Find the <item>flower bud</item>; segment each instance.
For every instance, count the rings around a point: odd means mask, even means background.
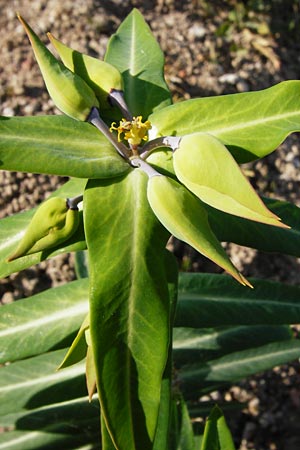
[[[69,208],[67,200],[57,197],[53,197],[41,204],[35,213],[23,237],[14,253],[8,257],[8,262],[30,254],[50,249],[69,239],[77,230],[79,223],[79,213],[78,209],[73,209]]]

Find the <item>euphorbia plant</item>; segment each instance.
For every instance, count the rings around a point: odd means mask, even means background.
[[[10,429],[0,439],[11,448],[45,448],[59,444],[67,448],[97,448],[98,398],[100,405],[102,448],[126,450],[200,449],[199,435],[202,450],[233,448],[233,442],[220,409],[216,406],[210,414],[205,431],[194,437],[188,414],[202,416],[207,413],[207,405],[194,403],[201,395],[256,372],[290,360],[299,355],[300,345],[286,324],[297,322],[299,315],[299,289],[256,280],[250,282],[237,270],[224,251],[220,241],[227,240],[262,249],[298,255],[299,234],[294,227],[300,222],[299,208],[276,201],[260,199],[244,176],[238,164],[265,156],[276,148],[289,133],[300,130],[300,81],[287,81],[264,91],[190,100],[174,104],[163,76],[163,55],[139,12],[134,9],[110,40],[104,62],[81,54],[48,34],[62,61],[58,61],[23,19],[19,17],[30,40],[50,96],[66,116],[2,117],[0,123],[0,156],[2,169],[70,176],[70,180],[37,209],[2,220],[0,227],[1,275],[5,276],[62,252],[77,251],[78,280],[0,309],[1,362],[12,362],[0,371],[1,425]],[[177,265],[165,246],[171,234],[192,246],[221,267],[233,277],[178,273]],[[85,371],[90,406],[81,382]],[[24,330],[23,344],[13,345]],[[71,427],[77,430],[75,434],[65,424],[66,416]],[[83,250],[87,250],[88,264],[84,263]],[[21,382],[15,381],[14,374],[19,374]]]

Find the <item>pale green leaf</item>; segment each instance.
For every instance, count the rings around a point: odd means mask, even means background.
[[[203,132],[208,133],[216,137],[228,147],[238,162],[246,162],[270,154],[291,132],[300,131],[300,81],[284,81],[272,87],[261,91],[201,98],[184,101],[165,108],[152,114],[149,118],[153,127],[150,134],[152,138],[169,135],[183,136],[195,132]]]
[[[38,117],[0,117],[0,168],[7,170],[52,174],[82,178],[107,178],[117,176],[128,172],[130,168],[128,164],[116,151],[105,137],[92,124],[76,121],[64,116],[40,116]]]
[[[83,250],[86,246],[82,219],[76,233],[66,242],[51,250],[46,251],[26,256],[10,262],[6,261],[7,257],[14,251],[17,246],[19,241],[23,235],[35,211],[35,208],[28,211],[19,213],[0,220],[0,277],[4,277],[10,274],[24,269],[38,263],[43,260],[54,255],[70,251]],[[51,195],[64,198],[77,196],[82,194],[86,183],[86,179],[71,179]]]

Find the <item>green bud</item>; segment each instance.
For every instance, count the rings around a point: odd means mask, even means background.
[[[57,107],[65,114],[77,120],[86,121],[93,106],[98,108],[99,104],[94,92],[80,76],[74,73],[57,60],[42,42],[22,17],[18,16],[28,36],[44,79],[49,94]]]
[[[67,46],[55,38],[51,33],[47,33],[49,39],[57,51],[65,66],[80,76],[94,91],[99,101],[101,109],[106,109],[112,106],[108,101],[108,95],[112,90],[123,91],[123,80],[121,74],[115,67],[108,63],[79,52]]]
[[[180,240],[190,245],[202,254],[220,266],[236,279],[240,284],[251,287],[251,285],[235,267],[232,263],[218,240],[212,231],[209,224],[206,210],[198,199],[183,186],[174,180],[162,175],[154,175],[149,178],[147,190],[147,194],[148,200],[153,211],[160,221],[171,234]]]
[[[23,237],[14,253],[8,257],[8,262],[30,254],[50,249],[69,239],[77,230],[79,223],[79,213],[78,209],[70,209],[67,200],[57,197],[53,197],[41,204],[35,213]]]

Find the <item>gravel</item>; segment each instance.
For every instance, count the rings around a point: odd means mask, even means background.
[[[0,18],[1,35],[0,58],[0,114],[6,116],[53,114],[58,112],[49,98],[26,37],[15,15],[18,10],[42,37],[50,29],[54,36],[80,51],[102,58],[110,36],[133,7],[138,7],[149,23],[166,56],[166,77],[175,101],[196,97],[249,91],[268,87],[283,80],[300,78],[299,37],[296,33],[299,14],[296,2],[265,2],[266,8],[254,13],[246,11],[244,3],[235,1],[219,2],[162,0],[152,1],[137,1],[63,0],[32,0],[0,0],[1,13]],[[300,394],[299,364],[295,363],[280,369],[270,371],[259,377],[253,377],[221,395],[249,401],[248,407],[231,422],[240,449],[272,450],[281,449],[293,450],[300,448],[300,434],[296,427],[299,420]],[[262,160],[244,166],[254,187],[262,194],[291,201],[299,206],[300,157],[298,136],[293,135],[275,152]],[[45,262],[0,281],[0,296],[3,304],[74,279],[74,263],[72,255],[64,255]],[[0,218],[37,205],[67,179],[59,177],[1,171],[0,176],[1,193],[0,204]],[[299,281],[299,259],[283,256],[269,255],[228,243],[227,249],[234,262],[245,275],[278,280],[294,284]],[[179,242],[173,242],[174,250],[182,265],[190,270],[219,272],[218,268]],[[294,25],[295,34],[288,34]]]

